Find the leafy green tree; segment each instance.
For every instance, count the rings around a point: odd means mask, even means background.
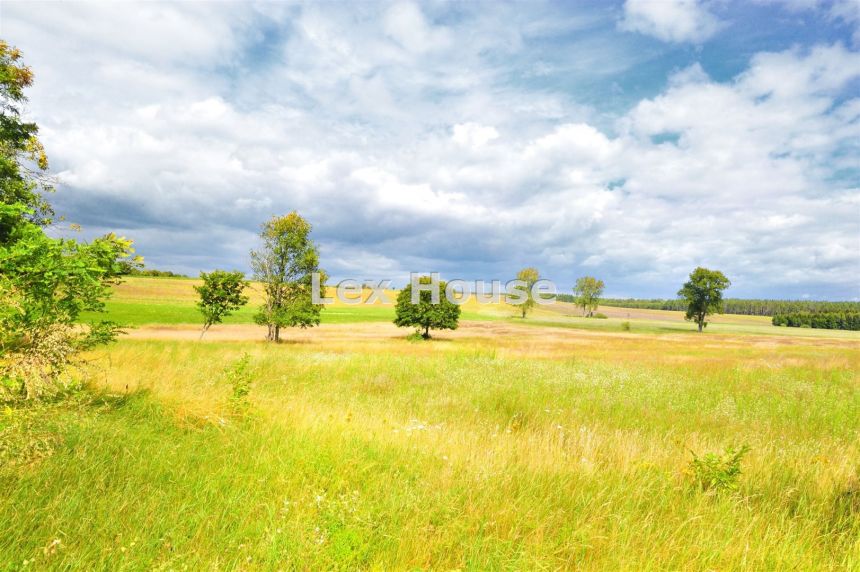
[[[105,302],[125,265],[138,265],[141,259],[133,258],[132,241],[110,234],[87,243],[47,236],[43,227],[51,223],[51,209],[41,193],[52,190],[47,184],[47,159],[36,137],[38,130],[35,124],[21,121],[21,107],[25,101],[24,89],[32,84],[32,72],[20,62],[20,52],[0,40],[0,401],[39,397],[60,392],[71,381],[70,366],[82,364],[79,353],[116,338],[117,325],[105,320],[79,323],[83,312],[103,311]]]
[[[582,308],[583,315],[592,316],[594,312],[597,308],[605,286],[603,281],[590,276],[586,276],[577,279],[575,286],[573,290],[577,306]]]
[[[245,305],[249,298],[243,295],[243,291],[248,285],[243,273],[238,271],[231,272],[220,270],[216,270],[209,273],[200,273],[202,285],[194,287],[199,296],[197,306],[204,318],[204,324],[200,336],[200,340],[212,325],[221,323],[224,317],[229,316],[234,311]]]
[[[43,147],[37,138],[38,128],[35,123],[22,121],[21,117],[26,98],[24,90],[32,85],[34,75],[31,70],[21,62],[21,52],[0,39],[0,204],[16,208],[0,211],[0,244],[7,243],[14,227],[24,220],[43,226],[50,223],[53,211],[42,193],[54,190],[48,173],[48,160]]]
[[[512,303],[518,306],[521,313],[521,318],[526,318],[528,312],[532,311],[536,304],[532,291],[534,284],[540,280],[539,271],[535,268],[530,267],[520,270],[517,274],[516,279],[525,283],[523,288],[524,292],[523,299],[521,302]]]
[[[263,284],[265,301],[255,317],[255,322],[268,327],[267,340],[280,342],[280,328],[285,327],[311,327],[319,324],[322,304],[315,304],[313,294],[314,286],[313,275],[318,272],[320,276],[317,295],[322,298],[325,292],[325,277],[319,266],[318,248],[310,238],[311,225],[295,211],[285,216],[274,217],[263,225],[260,235],[263,243],[261,249],[251,252],[251,264],[255,279]]]
[[[407,285],[398,295],[395,308],[396,316],[394,322],[398,327],[415,327],[424,339],[430,339],[430,329],[442,330],[446,329],[453,330],[457,329],[461,311],[460,306],[448,300],[445,294],[447,283],[443,281],[436,282],[437,288],[438,303],[433,304],[432,277],[424,276],[419,279],[419,284],[432,286],[419,292],[420,299],[417,304],[412,303],[412,284]]]
[[[687,306],[685,319],[693,321],[698,325],[699,333],[707,326],[706,317],[714,313],[723,313],[723,303],[722,292],[731,285],[730,281],[722,272],[708,269],[698,266],[690,275],[688,280],[678,292],[678,296],[686,301]]]

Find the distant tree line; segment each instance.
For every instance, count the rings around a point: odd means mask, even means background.
[[[122,259],[119,263],[119,275],[124,276],[162,277],[187,278],[189,276],[182,274],[168,271],[146,268],[142,262],[136,262]]]
[[[773,316],[779,314],[806,313],[849,313],[860,312],[860,302],[785,300],[751,299],[734,299],[730,298],[724,300],[724,313],[744,315]],[[600,298],[600,304],[606,306],[642,309],[650,309],[684,311],[689,307],[686,299],[623,299]],[[563,302],[576,303],[576,296],[565,294],[558,294],[556,299]]]
[[[187,278],[189,276],[179,273],[175,273],[171,271],[167,271],[154,269],[136,269],[132,267],[127,271],[127,275],[132,276],[155,277],[164,277]]]
[[[798,312],[779,314],[775,314],[772,319],[773,326],[803,327],[821,329],[835,329],[860,331],[860,312]]]

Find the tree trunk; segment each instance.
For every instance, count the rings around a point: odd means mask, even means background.
[[[520,316],[524,319],[526,316],[526,307],[524,303],[522,306],[522,316]]]
[[[277,344],[280,340],[280,335],[279,337],[280,330],[280,326],[276,324],[274,327],[274,340]]]
[[[703,330],[703,320],[699,320],[698,323],[698,331],[701,333]]]
[[[425,326],[423,335],[421,336],[425,339],[429,339],[430,338],[429,329],[429,325],[427,326]]]
[[[209,327],[209,325],[204,325],[204,326],[199,337],[199,339],[198,341],[202,340],[204,335],[207,331]]]

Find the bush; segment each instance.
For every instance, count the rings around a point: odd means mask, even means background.
[[[250,392],[251,384],[251,374],[249,370],[250,354],[244,353],[241,358],[229,366],[224,371],[224,377],[231,386],[232,390],[231,400],[236,404],[242,404]]]
[[[608,319],[608,316],[602,313],[598,312],[596,313],[594,313],[591,317],[599,319]]]
[[[703,491],[736,491],[738,487],[738,481],[741,474],[740,464],[742,459],[750,449],[745,445],[738,449],[727,448],[722,455],[714,453],[708,453],[700,457],[694,453],[688,468],[696,485]]]
[[[20,218],[8,244],[0,244],[0,373],[0,401],[45,398],[61,393],[72,380],[70,371],[87,363],[81,353],[116,339],[119,332],[117,325],[106,320],[81,323],[79,317],[85,312],[103,312],[112,285],[117,283],[118,260],[125,259],[133,261],[131,241],[108,234],[87,244],[68,239],[52,238],[35,225]],[[0,204],[0,212],[9,212],[14,209]]]
[[[622,331],[630,331],[631,329],[631,324],[629,321],[625,321],[621,323],[621,327]]]

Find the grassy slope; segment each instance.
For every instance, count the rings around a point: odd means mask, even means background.
[[[631,334],[575,331],[582,328],[619,330],[621,319],[585,320],[542,310],[524,323],[563,326],[554,330],[520,327],[505,308],[477,308],[477,317],[497,317],[498,335],[462,334],[424,344],[393,337],[378,325],[356,323],[300,343],[124,340],[92,356],[97,397],[42,407],[11,409],[0,415],[0,569],[77,569],[582,569],[586,570],[739,569],[857,569],[860,565],[860,355],[850,339],[764,336],[787,330],[751,324],[713,324],[723,335],[650,335],[690,331],[690,323],[631,318]],[[737,494],[714,495],[697,492],[685,471],[693,450],[700,453],[745,443],[751,446]],[[172,307],[193,306],[193,296],[166,281],[141,279],[138,291],[119,292],[116,303],[129,305],[131,318],[147,323],[141,312],[157,299]],[[250,353],[253,382],[248,416],[236,416],[223,370],[245,352]],[[355,319],[391,309],[334,308],[325,311]]]
[[[193,287],[199,284],[200,280],[186,279],[131,277],[115,289],[114,296],[108,303],[107,314],[86,314],[85,319],[110,319],[116,322],[132,326],[151,324],[198,324],[201,318],[195,304],[197,298]],[[322,314],[322,323],[342,323],[392,321],[394,317],[393,304],[349,305],[339,302],[327,306]],[[250,300],[249,304],[224,320],[225,324],[251,324],[257,307],[262,301],[260,286],[254,282],[248,292]],[[481,306],[471,301],[463,307],[463,319],[493,319],[509,315],[509,309],[495,306]],[[396,298],[396,292],[387,291],[391,302]],[[334,292],[331,288],[327,295],[334,298]]]
[[[506,320],[513,323],[611,332],[622,330],[622,324],[628,321],[636,332],[652,334],[695,332],[695,325],[683,320],[683,313],[657,310],[630,310],[618,308],[602,308],[611,318],[604,320],[582,318],[571,304],[559,303],[552,307],[538,307],[525,321],[516,317],[516,309],[503,304],[479,305],[472,298],[462,308],[462,320]],[[195,306],[196,294],[193,288],[200,281],[192,279],[130,277],[116,289],[114,296],[109,302],[107,314],[88,314],[85,319],[108,319],[131,326],[154,324],[170,325],[200,323],[200,315]],[[860,340],[860,333],[852,332],[773,327],[768,317],[728,315],[712,316],[708,332],[732,334],[757,334],[814,337],[839,337]],[[391,322],[394,317],[393,305],[347,305],[337,302],[326,307],[321,316],[324,323]],[[251,284],[249,305],[223,320],[225,324],[251,324],[256,307],[263,301],[259,285]],[[388,292],[390,300],[396,299],[396,292]],[[335,296],[333,290],[326,295]]]
[[[13,410],[4,419],[6,438],[34,434],[56,452],[34,463],[20,450],[0,472],[0,556],[11,565],[36,557],[35,568],[126,569],[158,568],[439,569],[762,569],[842,569],[860,566],[860,527],[857,515],[860,413],[855,350],[843,344],[720,345],[715,342],[608,336],[571,346],[527,336],[413,343],[387,338],[292,344],[125,341],[101,354],[105,390],[116,395],[101,402],[40,412]],[[713,495],[696,492],[684,472],[692,451],[705,452],[743,443],[751,445],[738,495]],[[223,369],[245,352],[252,356],[252,414],[244,419],[232,416]]]

